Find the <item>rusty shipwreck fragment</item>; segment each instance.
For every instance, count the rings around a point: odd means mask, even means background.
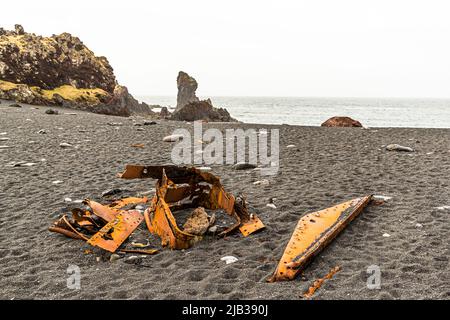
[[[147,198],[136,198],[132,197],[115,201],[108,205],[103,205],[97,202],[87,199],[83,203],[90,208],[87,210],[76,208],[72,210],[72,215],[71,219],[65,214],[48,229],[53,232],[59,233],[71,238],[83,240],[90,244],[111,252],[115,252],[144,219],[143,215],[139,211],[133,210],[126,210],[127,207],[149,202]],[[152,254],[156,251],[150,250],[146,250],[145,254]],[[123,248],[121,251],[125,252]]]
[[[371,195],[354,199],[323,210],[307,214],[300,219],[277,267],[274,273],[267,281],[272,282],[284,280],[292,280],[298,275],[311,260],[315,256],[331,242],[354,218],[358,216],[371,200]]]
[[[265,227],[257,216],[248,212],[244,195],[234,196],[226,192],[220,182],[219,178],[212,174],[192,167],[183,167],[170,165],[166,166],[153,166],[127,165],[125,171],[118,176],[124,179],[149,178],[158,179],[156,185],[156,191],[149,208],[143,213],[149,231],[159,236],[163,246],[168,246],[173,249],[185,249],[190,247],[196,242],[202,239],[203,234],[211,223],[212,217],[207,217],[199,210],[196,215],[197,221],[202,221],[194,227],[192,222],[185,225],[191,233],[185,229],[181,230],[176,221],[174,214],[179,210],[192,208],[196,210],[200,208],[211,210],[223,209],[229,215],[235,218],[235,223],[218,234],[220,236],[224,236],[238,229],[245,237]],[[201,232],[196,231],[192,230],[201,230]]]

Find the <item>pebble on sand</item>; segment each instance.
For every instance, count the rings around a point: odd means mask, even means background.
[[[269,204],[266,204],[266,206],[271,208],[276,209],[276,208],[275,204],[271,203],[267,203]]]
[[[42,129],[38,131],[38,134],[46,134],[47,132],[43,129]]]
[[[245,170],[252,169],[256,168],[256,165],[250,163],[240,162],[233,165],[233,169],[236,170]]]
[[[5,141],[10,140],[10,138],[0,138],[0,141]]]
[[[234,263],[238,261],[238,258],[237,258],[233,256],[225,256],[220,259],[221,261],[225,261],[226,264],[229,264]]]
[[[385,233],[381,236],[386,237],[390,237],[391,235],[387,233]]]
[[[446,210],[450,210],[450,206],[442,206],[440,207],[436,207],[436,209],[442,211]]]
[[[4,145],[0,145],[0,149],[4,149],[11,148],[11,146]]]
[[[45,112],[45,114],[52,115],[57,115],[60,113],[56,110],[52,109],[47,109]]]
[[[170,135],[163,138],[163,142],[176,142],[182,139],[183,139],[183,135],[179,134],[173,134],[175,135]]]
[[[18,104],[12,104],[10,105],[9,106],[9,107],[16,108],[22,108],[22,106]]]
[[[67,143],[60,143],[59,147],[60,146],[62,148],[69,148],[73,147],[71,144]]]
[[[414,149],[409,147],[403,146],[396,144],[390,144],[386,146],[386,150],[391,151],[401,151],[408,152],[412,152],[416,151]]]
[[[253,182],[254,185],[268,185],[270,184],[269,180],[265,179],[261,180]]]
[[[60,180],[56,180],[52,182],[52,184],[56,184],[55,185],[63,183],[64,182]]]
[[[295,148],[296,146],[297,145],[289,144],[291,145],[287,145],[286,148]]]

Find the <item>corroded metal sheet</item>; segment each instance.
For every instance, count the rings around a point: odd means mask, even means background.
[[[185,249],[190,247],[196,242],[202,239],[202,235],[194,235],[180,229],[177,224],[174,213],[181,208],[195,208],[201,207],[211,210],[223,209],[229,215],[234,217],[236,222],[230,227],[219,233],[218,236],[225,236],[239,228],[242,234],[246,236],[265,227],[255,214],[249,214],[243,196],[236,198],[223,189],[219,178],[210,173],[193,168],[170,166],[127,166],[126,171],[120,176],[128,178],[156,177],[160,174],[156,186],[156,192],[151,205],[144,213],[145,220],[149,231],[160,236],[163,246],[168,246],[173,249]],[[180,182],[182,185],[175,184]]]
[[[274,273],[268,280],[270,282],[285,280],[291,280],[295,278],[311,260],[316,255],[329,243],[365,208],[372,198],[371,196],[366,196],[361,198],[357,198],[320,211],[310,213],[302,217],[298,223],[290,240]]]
[[[139,225],[143,220],[142,214],[138,211],[122,211],[116,215],[114,219],[106,224],[103,228],[88,240],[88,243],[94,246],[97,246],[101,248],[110,252],[115,252],[117,249],[128,237]]]

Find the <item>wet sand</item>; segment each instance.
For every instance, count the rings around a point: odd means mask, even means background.
[[[436,207],[450,206],[450,129],[399,129],[389,128],[359,129],[237,124],[204,124],[204,128],[280,128],[280,170],[277,176],[261,177],[257,171],[235,171],[228,165],[212,165],[213,173],[219,175],[227,191],[245,193],[251,207],[266,225],[266,230],[245,238],[238,234],[222,239],[207,238],[190,249],[181,251],[162,250],[159,254],[133,260],[126,258],[110,263],[109,254],[96,249],[91,253],[84,252],[90,245],[47,231],[52,222],[74,205],[63,200],[91,198],[103,201],[100,194],[105,190],[115,188],[127,189],[124,195],[134,195],[154,189],[154,180],[120,180],[115,176],[128,164],[164,164],[169,162],[173,144],[162,142],[162,138],[180,127],[192,130],[192,124],[162,121],[156,125],[136,127],[132,124],[143,120],[99,115],[59,108],[60,115],[45,115],[46,107],[8,108],[9,101],[0,103],[0,145],[11,148],[0,148],[0,299],[299,299],[315,279],[323,277],[336,265],[343,269],[316,292],[312,299],[450,299],[449,245],[450,210]],[[273,272],[299,218],[305,213],[322,209],[367,193],[393,197],[382,206],[370,206],[337,237],[312,263],[305,271],[305,279],[276,283],[266,283],[265,279]],[[68,265],[78,265],[81,270],[81,290],[73,290],[66,287]],[[381,267],[381,289],[369,290],[366,284],[370,264]],[[145,241],[150,237],[153,247],[160,248],[159,240],[148,233],[143,223],[130,240]],[[414,153],[388,152],[380,146],[395,143],[416,148]],[[7,164],[18,161],[36,163],[29,167],[12,167]],[[226,265],[220,258],[229,255],[236,256],[239,261]],[[254,185],[253,181],[269,179],[271,185]],[[276,199],[276,210],[266,206],[272,196]],[[60,148],[62,142],[73,144],[73,148]],[[144,143],[143,149],[130,146],[137,143]],[[122,126],[110,126],[108,122],[121,122]],[[293,143],[296,148],[285,148]]]

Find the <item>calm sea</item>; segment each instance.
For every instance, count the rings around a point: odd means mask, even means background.
[[[450,99],[422,99],[380,98],[326,98],[262,97],[211,97],[214,106],[226,108],[234,118],[247,123],[303,125],[310,126],[318,126],[327,119],[334,116],[349,116],[361,122],[366,127],[410,127],[433,128],[450,128]],[[137,97],[146,103],[174,107],[176,103],[176,97],[160,96]]]

